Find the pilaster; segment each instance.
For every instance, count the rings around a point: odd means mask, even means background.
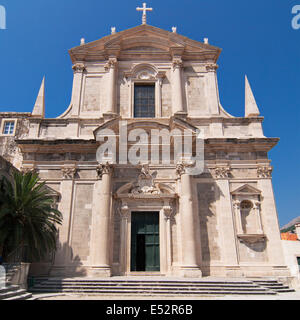
[[[192,177],[187,171],[187,166],[181,163],[177,165],[176,173],[180,176],[181,188],[179,203],[179,209],[181,217],[182,247],[182,261],[181,272],[182,276],[187,277],[201,277],[202,273],[198,265],[196,239],[199,237],[196,237],[196,230],[197,230],[195,221],[193,204],[192,193]]]
[[[100,164],[97,170],[99,178],[94,187],[93,204],[92,232],[91,239],[91,255],[90,257],[91,267],[88,273],[92,276],[104,276],[111,277],[110,245],[111,241],[110,227],[111,221],[112,191],[112,171],[113,169],[111,165],[107,163],[108,164]]]

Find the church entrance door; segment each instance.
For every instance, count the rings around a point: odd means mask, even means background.
[[[159,231],[159,212],[132,212],[131,221],[131,271],[138,271],[142,272],[149,271],[154,271],[155,272],[160,271],[160,254]]]

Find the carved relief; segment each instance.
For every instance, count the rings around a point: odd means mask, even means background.
[[[75,177],[75,173],[76,175],[77,169],[74,167],[65,167],[61,169],[63,177],[63,179],[70,180],[74,179]]]
[[[180,68],[184,67],[183,66],[183,63],[181,58],[174,58],[172,62],[173,69]]]
[[[216,64],[208,64],[210,65],[206,65],[206,70],[209,72],[213,71],[213,72],[217,70],[219,66]]]
[[[224,167],[216,167],[214,170],[214,175],[216,179],[225,179],[229,177],[231,172],[231,168],[228,166]]]
[[[270,178],[272,175],[273,168],[270,166],[259,166],[257,170],[257,176],[260,178]]]
[[[132,194],[141,194],[139,193],[148,194],[160,194],[161,192],[159,188],[154,184],[154,179],[153,174],[150,173],[148,165],[143,165],[141,171],[141,172],[138,178],[137,184],[131,191]]]
[[[22,173],[26,174],[30,172],[30,173],[34,174],[38,173],[37,167],[36,169],[33,165],[32,167],[22,167],[21,170]]]
[[[112,173],[113,167],[110,163],[106,162],[108,163],[103,164],[99,164],[96,169],[99,180],[100,178],[101,180],[104,174],[108,174]]]
[[[109,58],[108,62],[106,63],[104,67],[105,69],[105,71],[109,71],[111,68],[115,68],[117,65],[117,58]]]
[[[85,71],[86,69],[84,64],[82,63],[77,63],[73,65],[72,70],[73,68],[74,73],[81,73]]]

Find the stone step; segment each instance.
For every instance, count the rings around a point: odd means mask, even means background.
[[[290,288],[287,286],[277,281],[252,281],[256,284],[262,287],[264,287],[274,291],[278,293],[282,293],[295,292],[295,290]]]
[[[5,293],[1,294],[0,295],[0,300],[5,300],[9,298],[13,298],[18,296],[26,294],[26,290],[24,289],[19,289],[17,290],[9,291]]]
[[[257,290],[253,291],[227,290],[229,291],[223,290],[205,290],[185,291],[181,290],[177,292],[160,290],[156,291],[149,291],[123,290],[125,289],[119,290],[90,290],[92,289],[81,290],[67,289],[59,291],[55,290],[43,289],[45,290],[31,291],[34,293],[56,293],[60,292],[65,293],[88,294],[103,294],[108,295],[106,294],[125,295],[137,295],[135,294],[144,295],[165,295],[170,296],[189,295],[193,296],[194,295],[276,295],[276,293],[271,291],[264,290],[258,291]]]
[[[24,294],[18,295],[10,298],[4,299],[5,301],[20,300],[28,300],[32,298],[32,293],[27,293],[27,292]]]
[[[99,286],[95,287],[85,286],[40,286],[32,289],[33,290],[47,289],[60,290],[120,290],[118,291],[125,290],[132,290],[139,291],[143,290],[154,291],[160,290],[169,291],[180,291],[185,290],[189,291],[204,290],[228,290],[251,291],[267,291],[267,289],[266,288],[256,287],[251,288],[233,287],[217,287],[219,286],[209,287],[204,286],[202,287],[194,287],[176,288],[162,287],[164,286],[156,287],[121,287]]]
[[[187,284],[179,284],[165,283],[167,284],[161,283],[152,283],[154,284],[149,283],[145,284],[145,283],[108,283],[104,282],[94,283],[79,282],[81,283],[73,282],[42,282],[42,283],[35,285],[35,287],[42,286],[87,286],[94,287],[99,286],[104,286],[117,287],[115,286],[128,287],[132,286],[141,287],[158,287],[162,286],[170,288],[194,287],[233,287],[254,288],[258,288],[261,287],[253,284],[219,284],[209,283]]]

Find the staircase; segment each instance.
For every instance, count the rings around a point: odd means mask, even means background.
[[[277,293],[282,293],[295,292],[295,290],[290,288],[287,286],[275,280],[255,280],[254,283],[260,286],[271,290],[276,292]]]
[[[18,263],[13,263],[15,264],[3,264],[4,269],[5,268],[6,272],[5,276],[5,282],[4,280],[2,284],[6,286],[0,286],[0,300],[26,300],[32,297],[32,293],[29,293],[24,289],[17,285],[12,285],[12,281],[14,277],[19,271],[21,267],[22,266]]]
[[[275,295],[281,292],[293,292],[288,287],[281,285],[276,281],[227,280],[184,279],[180,280],[176,279],[153,279],[149,280],[120,277],[121,278],[101,279],[66,279],[50,278],[42,281],[33,286],[30,290],[33,294],[50,293],[65,293],[82,294],[115,295],[129,296],[133,295],[148,296],[188,296],[211,295]]]
[[[13,285],[9,285],[9,286],[2,288],[0,288],[0,300],[26,300],[32,297],[32,293],[28,293],[25,289],[21,289],[19,286]]]

